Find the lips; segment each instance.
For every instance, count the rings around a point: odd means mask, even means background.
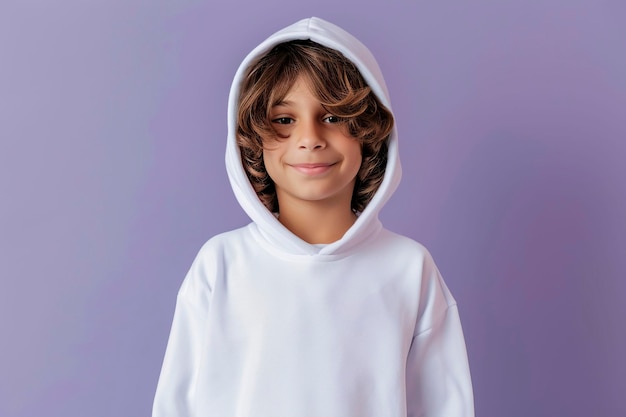
[[[299,172],[306,175],[319,175],[324,173],[330,170],[336,163],[300,163],[298,164],[291,164],[289,165]]]

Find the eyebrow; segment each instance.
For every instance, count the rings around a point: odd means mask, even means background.
[[[273,105],[272,107],[287,106],[287,107],[292,106],[293,106],[294,103],[292,101],[286,100],[281,100]]]

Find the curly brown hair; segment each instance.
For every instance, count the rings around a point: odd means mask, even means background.
[[[306,76],[313,93],[328,112],[338,117],[347,127],[349,134],[362,144],[362,163],[356,178],[351,204],[353,212],[362,212],[382,182],[386,168],[388,151],[387,140],[392,130],[394,121],[391,113],[378,99],[353,63],[337,51],[309,40],[296,40],[278,44],[249,68],[241,86],[237,119],[237,143],[240,148],[244,169],[259,198],[270,211],[278,212],[279,208],[274,185],[265,168],[263,160],[263,138],[276,138],[277,134],[270,120],[270,108],[283,100],[299,76]]]

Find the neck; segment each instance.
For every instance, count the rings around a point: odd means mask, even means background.
[[[351,210],[350,201],[345,202],[340,205],[329,202],[322,203],[318,202],[307,202],[299,201],[285,204],[279,200],[279,205],[280,209],[279,220],[286,228],[306,242],[312,244],[325,244],[334,242],[340,239],[345,233],[354,223],[356,219],[356,214]]]

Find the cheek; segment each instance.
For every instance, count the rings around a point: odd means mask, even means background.
[[[263,154],[263,162],[267,173],[273,181],[276,174],[276,168],[278,163],[277,159],[278,159],[276,152],[270,149],[264,149]]]
[[[358,177],[359,173],[360,172],[363,165],[363,159],[362,148],[360,144],[359,144],[358,148],[355,149],[352,155],[351,173],[354,174],[354,178]]]
[[[267,171],[272,177],[272,172],[276,172],[277,168],[278,170],[282,164],[284,156],[288,153],[288,145],[285,141],[271,140],[263,140],[263,151],[262,155],[264,164]]]
[[[357,171],[359,170],[362,164],[363,160],[362,145],[359,143],[357,143],[356,146],[352,146],[350,150],[348,151],[349,153],[354,166],[356,166]]]

